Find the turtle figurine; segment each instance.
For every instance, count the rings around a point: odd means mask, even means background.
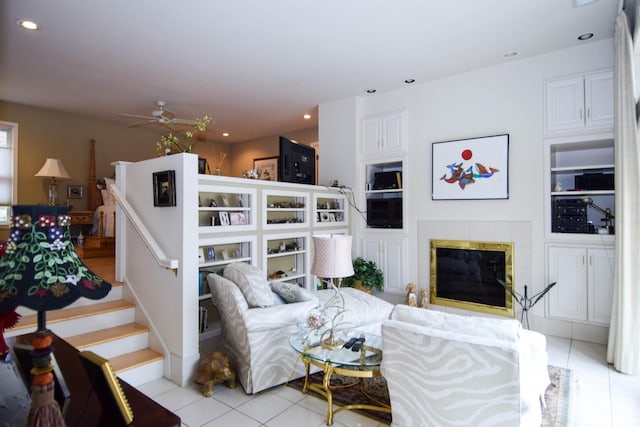
[[[197,384],[203,385],[202,394],[206,397],[211,397],[214,393],[214,384],[226,383],[228,387],[232,389],[236,387],[236,372],[231,365],[228,357],[222,353],[218,352],[214,352],[208,355],[205,355],[201,358],[197,372],[194,379]]]

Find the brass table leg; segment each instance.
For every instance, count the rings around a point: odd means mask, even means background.
[[[332,391],[330,387],[330,380],[332,375],[334,371],[333,366],[327,362],[324,366],[323,388],[324,388],[326,395],[328,407],[327,420],[327,425],[330,426],[333,424],[333,415],[334,417],[333,408],[333,404]]]

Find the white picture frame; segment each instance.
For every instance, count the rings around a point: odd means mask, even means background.
[[[222,226],[226,226],[230,225],[230,220],[229,213],[227,212],[220,212],[219,215],[220,221],[220,225]]]
[[[247,223],[246,215],[242,212],[233,212],[231,213],[230,214],[230,225],[246,225]]]

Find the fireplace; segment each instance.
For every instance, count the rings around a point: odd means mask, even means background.
[[[469,310],[512,317],[514,316],[513,301],[510,293],[497,280],[503,280],[509,288],[513,286],[513,243],[464,241],[452,240],[430,240],[430,281],[431,285],[430,300],[432,304],[447,306]]]

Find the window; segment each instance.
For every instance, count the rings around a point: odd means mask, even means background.
[[[9,225],[11,207],[17,199],[17,131],[18,127],[16,123],[0,122],[0,226],[5,226]]]

